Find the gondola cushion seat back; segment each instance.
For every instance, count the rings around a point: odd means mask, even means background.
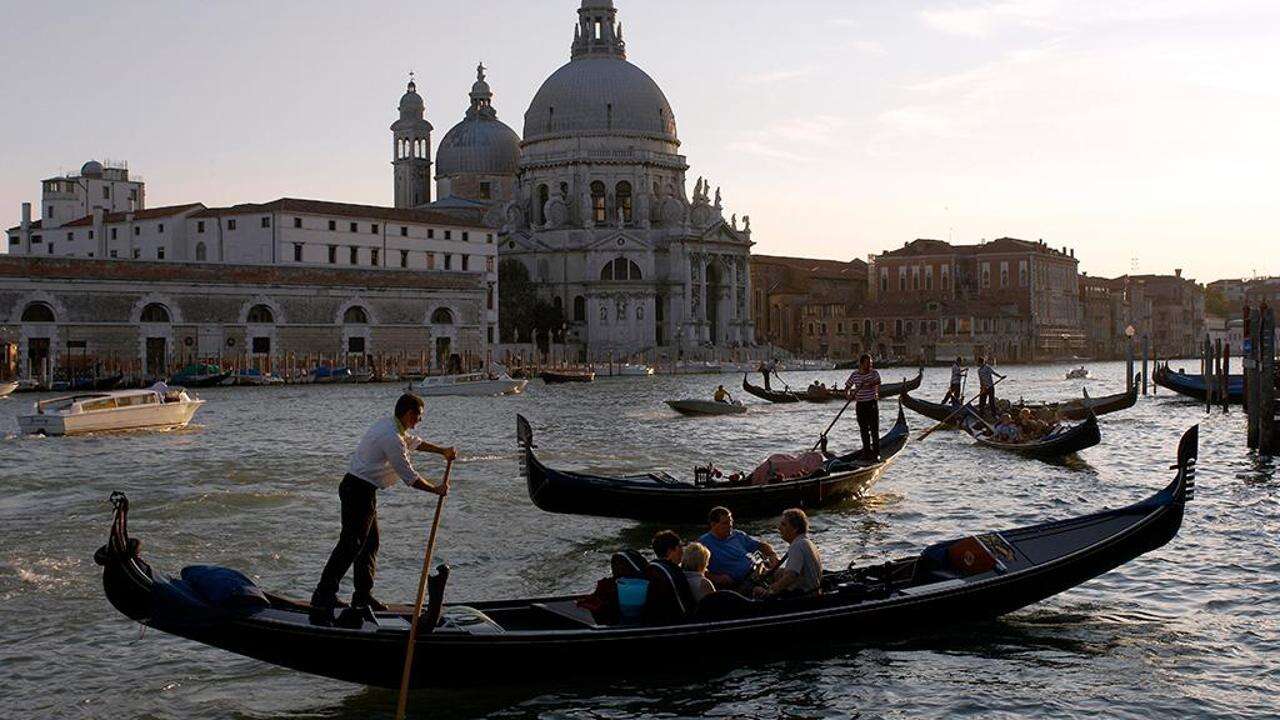
[[[181,572],[182,580],[210,606],[229,611],[250,611],[254,609],[268,607],[270,603],[265,594],[252,580],[237,570],[218,566],[206,565],[192,565],[184,568]]]
[[[649,584],[648,580],[632,577],[623,577],[616,581],[618,604],[620,613],[623,618],[631,621],[638,620],[644,611],[647,600]]]

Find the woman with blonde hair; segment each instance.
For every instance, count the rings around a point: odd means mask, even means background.
[[[700,542],[691,542],[685,545],[681,565],[685,573],[690,588],[696,601],[700,601],[704,597],[715,590],[714,585],[706,578],[705,574],[710,558],[710,550]]]

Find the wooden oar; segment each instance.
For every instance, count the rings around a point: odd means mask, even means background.
[[[926,430],[917,437],[917,441],[922,441],[934,432],[948,424],[956,416],[966,411],[966,408],[970,408],[971,403],[981,395],[981,389],[979,394],[972,397],[953,412],[934,426]],[[1009,376],[1005,376],[997,380],[992,385],[993,388]],[[973,414],[977,415],[976,410]]]
[[[853,395],[851,392],[849,398],[833,420],[820,436],[818,441],[815,444],[812,449],[815,450],[822,444],[823,439],[825,439],[830,430],[831,430],[847,408],[853,401]]]
[[[446,496],[440,495],[430,532],[415,602],[403,671],[399,696],[395,718],[401,720],[405,717],[407,698],[414,652],[420,619],[433,553]],[[447,487],[453,460],[448,459],[441,483]]]

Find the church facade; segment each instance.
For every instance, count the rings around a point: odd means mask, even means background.
[[[592,359],[653,351],[675,357],[680,351],[706,347],[742,347],[754,344],[749,262],[752,243],[749,217],[725,219],[720,190],[701,178],[687,191],[688,162],[681,152],[674,113],[661,88],[641,69],[629,62],[616,9],[610,0],[582,0],[575,27],[570,60],[545,80],[525,113],[522,138],[499,120],[481,67],[466,117],[444,137],[436,155],[437,200],[426,206],[442,211],[483,206],[487,222],[499,229],[499,257],[523,263],[541,296],[564,311],[568,339]],[[402,120],[412,120],[416,104],[411,97],[408,108],[401,102]],[[396,199],[403,197],[398,165]]]

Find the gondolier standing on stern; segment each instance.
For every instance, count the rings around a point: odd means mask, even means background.
[[[980,390],[978,407],[979,413],[989,406],[991,414],[996,413],[996,402],[993,377],[999,377],[1002,381],[1006,376],[996,373],[986,361],[984,357],[977,357]]]
[[[860,356],[858,368],[852,372],[845,384],[846,391],[853,389],[853,399],[855,403],[855,413],[862,440],[864,457],[876,462],[880,461],[879,446],[879,423],[878,400],[881,383],[880,375],[872,366],[872,360],[869,354],[865,353]]]
[[[392,417],[385,417],[374,423],[362,438],[351,458],[349,470],[338,487],[341,504],[341,535],[324,568],[319,582],[312,595],[313,615],[344,605],[337,597],[340,581],[354,562],[354,589],[351,604],[384,611],[386,607],[371,595],[375,573],[379,538],[376,503],[377,490],[393,487],[397,478],[410,487],[441,496],[449,492],[448,481],[433,485],[415,471],[409,457],[410,450],[437,453],[450,462],[456,457],[456,448],[436,446],[410,433],[421,420],[424,404],[420,397],[407,393],[398,398]]]

